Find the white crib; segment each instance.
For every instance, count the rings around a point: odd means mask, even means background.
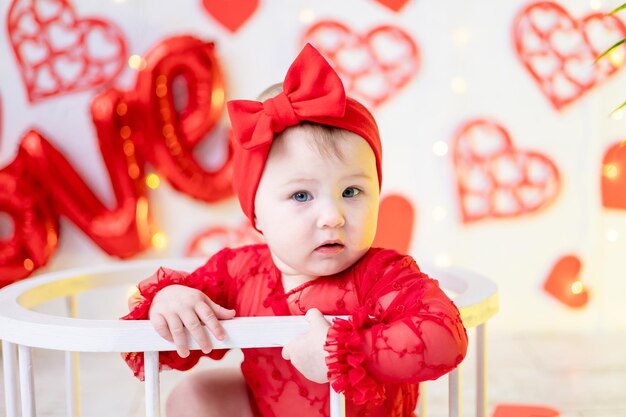
[[[160,386],[158,368],[158,351],[175,350],[175,346],[157,335],[148,321],[92,320],[77,318],[76,303],[79,294],[105,287],[135,285],[141,278],[151,275],[160,265],[182,270],[193,270],[201,261],[196,259],[176,259],[172,260],[129,261],[86,268],[49,273],[15,283],[0,290],[0,337],[2,341],[6,413],[7,417],[17,417],[21,403],[21,417],[36,417],[31,348],[51,349],[65,351],[66,373],[66,412],[68,417],[79,417],[77,356],[79,352],[145,352],[145,408],[147,417],[158,417],[160,413]],[[487,416],[486,373],[486,322],[498,311],[499,305],[497,288],[493,282],[479,275],[458,269],[438,269],[425,267],[424,271],[437,278],[444,289],[453,293],[452,297],[459,309],[466,328],[476,328],[476,417]],[[308,324],[302,316],[287,317],[266,317],[238,318],[222,322],[228,336],[224,342],[211,338],[214,348],[279,347],[308,329]],[[461,417],[461,372],[457,369],[447,375],[449,384],[448,411],[450,417]],[[33,307],[63,296],[67,301],[68,317],[55,316],[33,311]],[[345,416],[343,396],[331,390],[331,417]],[[426,417],[426,394],[422,393],[420,403],[420,417]]]

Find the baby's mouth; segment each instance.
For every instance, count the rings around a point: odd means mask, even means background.
[[[343,250],[345,246],[340,242],[327,242],[317,247],[316,250],[317,252],[326,253],[335,253],[339,252]]]

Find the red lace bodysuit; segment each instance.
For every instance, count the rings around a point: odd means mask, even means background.
[[[157,273],[139,284],[141,297],[124,319],[147,319],[151,302],[157,292],[166,285],[181,284],[200,289],[219,305],[235,309],[238,317],[304,315],[309,308],[316,308],[326,315],[351,315],[350,320],[336,319],[329,330],[325,347],[329,354],[326,360],[332,387],[346,396],[347,416],[396,417],[414,417],[420,381],[434,379],[452,370],[461,362],[467,350],[467,337],[457,309],[439,287],[437,282],[421,272],[413,259],[391,250],[372,248],[354,265],[338,274],[310,281],[286,293],[283,289],[280,271],[276,268],[266,245],[256,245],[233,249],[223,249],[190,275],[161,268]],[[289,362],[282,359],[281,348],[243,349],[244,358],[241,368],[248,387],[251,406],[255,417],[276,417],[291,416],[297,408],[299,417],[329,417],[329,386],[307,380]],[[226,350],[215,350],[207,355],[196,349],[186,358],[180,358],[175,351],[160,353],[161,368],[190,369],[204,355],[219,360]],[[129,353],[124,357],[136,376],[143,378],[143,354]]]

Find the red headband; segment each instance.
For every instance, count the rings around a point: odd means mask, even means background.
[[[254,226],[254,202],[256,192],[274,136],[289,127],[297,125],[302,121],[308,121],[351,131],[367,141],[375,155],[379,184],[382,185],[382,149],[377,125],[372,115],[363,105],[352,99],[347,97],[340,78],[318,51],[308,43],[294,61],[287,72],[283,85],[283,91],[277,95],[262,102],[245,100],[234,100],[227,103],[232,126],[232,139],[234,147],[233,168],[233,186],[243,210]]]

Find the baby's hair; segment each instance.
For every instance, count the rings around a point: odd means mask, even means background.
[[[260,102],[267,100],[267,99],[275,96],[278,94],[283,91],[283,84],[284,83],[280,82],[271,85],[261,92],[257,97],[257,101],[262,101]]]
[[[339,139],[344,140],[346,131],[342,129],[317,123],[306,121],[301,121],[298,125],[290,127],[275,136],[275,139],[272,144],[272,149],[279,151],[285,138],[297,130],[303,131],[310,134],[313,139],[313,145],[323,158],[329,158],[334,157],[343,160],[343,156],[337,142]],[[262,101],[275,96],[283,91],[283,83],[277,83],[270,86],[258,95],[257,100]]]

